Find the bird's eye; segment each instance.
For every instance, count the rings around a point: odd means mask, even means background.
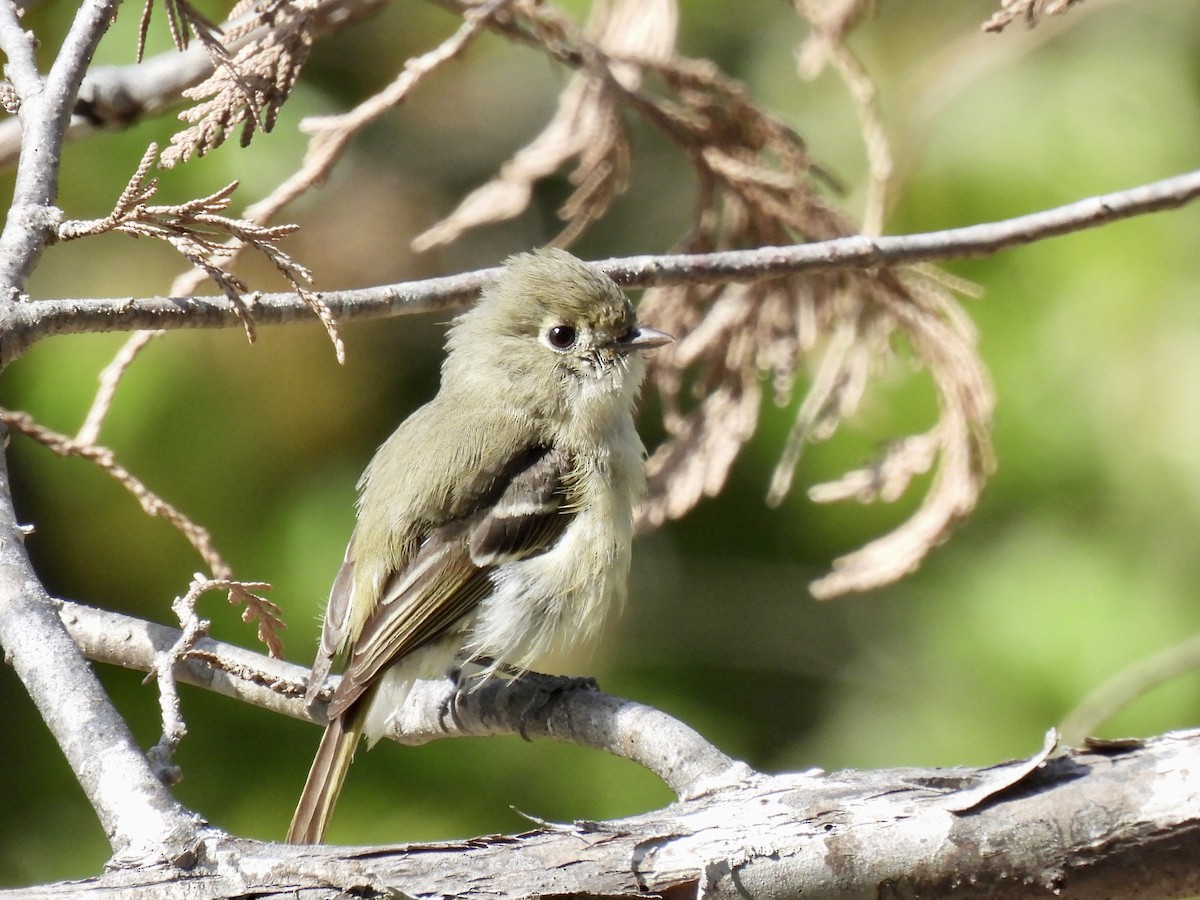
[[[557,350],[566,350],[571,348],[575,343],[577,338],[577,334],[575,329],[567,325],[554,325],[547,332],[547,340],[551,347]]]

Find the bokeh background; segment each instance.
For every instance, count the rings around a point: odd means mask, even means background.
[[[994,432],[999,465],[976,514],[908,580],[872,594],[818,604],[804,587],[834,559],[904,519],[918,497],[884,507],[814,506],[801,489],[859,465],[882,441],[928,427],[932,396],[925,376],[902,365],[882,374],[858,418],[803,458],[794,497],[773,511],[762,500],[795,409],[770,407],[723,493],[637,545],[629,608],[594,654],[566,662],[609,690],[657,706],[687,721],[728,752],[763,770],[988,763],[1027,753],[1087,692],[1118,671],[1189,636],[1200,627],[1200,252],[1200,209],[1186,208],[944,267],[983,286],[983,298],[968,302],[999,399]],[[898,167],[889,233],[939,229],[1021,214],[1193,169],[1200,157],[1200,13],[1192,0],[1086,3],[1064,18],[991,36],[978,30],[997,5],[987,0],[884,1],[851,41],[878,84]],[[317,325],[263,329],[254,347],[237,330],[175,333],[151,346],[127,375],[101,437],[132,472],[211,531],[240,578],[269,581],[288,618],[287,657],[307,663],[316,644],[320,610],[353,523],[354,481],[380,440],[436,387],[446,315],[347,326],[348,363],[340,368]],[[440,251],[416,256],[407,245],[542,127],[566,76],[536,53],[487,36],[361,139],[328,183],[287,213],[304,227],[287,245],[330,290],[478,268],[550,238],[564,180],[542,184],[529,214]],[[665,804],[669,791],[634,765],[573,747],[490,738],[445,741],[417,749],[383,746],[357,759],[329,836],[336,843],[426,840],[526,829],[519,810],[549,820],[619,817]],[[27,547],[53,594],[162,621],[201,563],[168,524],[147,518],[110,478],[86,462],[60,459],[18,435],[8,451],[19,514],[37,528]],[[237,209],[263,195],[300,160],[299,118],[341,110],[389,80],[402,58],[433,47],[455,23],[429,3],[393,2],[376,18],[321,43],[273,132],[162,175],[162,201],[182,201],[240,178]],[[866,167],[853,110],[838,79],[798,80],[792,54],[807,30],[784,3],[682,0],[681,52],[713,58],[808,139],[812,152],[846,185],[845,208],[859,210]],[[184,687],[181,799],[221,828],[266,840],[282,838],[319,735],[317,729]],[[0,667],[0,887],[91,874],[104,864],[108,847],[89,807],[11,670]],[[686,167],[656,135],[637,122],[634,189],[574,249],[586,258],[665,251],[684,230],[694,187]],[[46,340],[3,374],[0,401],[68,434],[78,429],[103,367],[125,338],[122,334]],[[180,267],[169,248],[115,235],[49,249],[29,288],[35,298],[162,294]],[[60,203],[71,218],[105,215],[149,141],[167,142],[175,124],[169,117],[68,147]],[[1104,735],[1148,735],[1198,724],[1200,680],[1188,675],[1152,692],[1105,725]],[[146,747],[158,737],[156,692],[135,674],[101,667],[99,674]],[[254,631],[215,593],[202,603],[215,637],[253,646]],[[129,63],[136,13],[126,8],[96,61]],[[56,3],[29,13],[49,55],[75,5]],[[241,268],[256,289],[284,288],[262,264]],[[165,21],[152,26],[151,52],[166,49]]]

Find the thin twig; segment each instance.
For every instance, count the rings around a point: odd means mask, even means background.
[[[460,55],[470,41],[480,33],[490,17],[512,0],[489,0],[484,4],[465,13],[463,22],[453,34],[434,49],[407,60],[401,72],[389,85],[348,112],[332,116],[310,117],[300,122],[300,130],[310,135],[308,148],[301,167],[273,190],[271,194],[246,209],[244,215],[252,221],[265,222],[307,190],[323,182],[353,136],[388,111],[403,103],[423,78],[444,64]]]
[[[98,375],[99,386],[84,422],[74,438],[75,442],[82,445],[95,444],[98,440],[100,430],[113,402],[116,390],[125,373],[134,360],[151,341],[165,333],[160,330],[140,330],[134,332],[117,352],[113,359]]]
[[[0,47],[8,58],[4,67],[5,77],[12,83],[19,97],[28,97],[40,91],[43,83],[36,63],[33,35],[22,27],[15,4],[7,3],[0,10]]]
[[[79,8],[40,90],[34,95],[22,95],[22,146],[11,210],[0,238],[0,285],[22,290],[43,248],[53,241],[61,213],[53,204],[57,196],[62,143],[80,85],[100,40],[115,16],[118,0],[85,0]],[[5,24],[0,33],[6,44],[10,41],[11,22],[6,11]],[[28,51],[14,38],[13,51],[21,57]]]
[[[831,47],[831,59],[851,93],[859,120],[868,164],[868,180],[866,200],[864,206],[862,232],[868,235],[882,234],[887,209],[888,193],[893,171],[893,161],[889,141],[879,108],[875,84],[866,69],[851,50],[843,43],[839,42]]]
[[[596,265],[623,285],[633,287],[694,282],[750,281],[806,271],[897,265],[989,256],[1006,249],[1109,224],[1136,216],[1181,207],[1200,197],[1200,170],[1112,193],[1083,199],[1065,205],[1009,219],[934,232],[872,238],[856,235],[815,243],[700,254],[632,257],[602,261]]]
[[[187,593],[173,600],[172,609],[182,627],[179,638],[169,646],[158,651],[143,683],[157,680],[163,730],[159,741],[147,751],[147,756],[158,777],[169,786],[177,784],[182,776],[181,770],[170,761],[187,730],[180,708],[174,668],[207,632],[211,622],[199,619],[195,607],[201,593],[206,590],[209,583],[201,574],[196,573]]]
[[[116,462],[113,452],[108,448],[93,444],[83,444],[36,423],[31,416],[24,412],[0,409],[0,421],[6,426],[30,437],[60,456],[85,458],[95,463],[134,496],[147,514],[164,518],[183,534],[217,578],[231,578],[232,571],[214,547],[209,532],[162,499],[125,468]]]
[[[169,646],[161,646],[155,650],[153,660],[143,684],[155,679],[158,683],[163,731],[160,740],[147,752],[147,756],[159,777],[165,784],[174,785],[181,779],[181,771],[170,761],[187,730],[180,708],[177,686],[176,670],[194,650],[197,644],[207,633],[211,622],[198,618],[196,606],[202,593],[213,590],[248,592],[270,589],[268,584],[235,582],[227,579],[211,579],[198,572],[193,579],[186,594],[175,599],[171,607],[183,629]]]
[[[244,604],[243,621],[258,621],[258,636],[267,646],[272,656],[278,656],[283,652],[279,634],[285,627],[278,606],[249,589],[259,583],[246,583],[233,580],[232,570],[216,549],[208,531],[154,493],[144,483],[116,461],[112,449],[94,444],[85,444],[40,425],[28,413],[0,409],[0,423],[32,438],[60,456],[82,458],[93,462],[130,492],[148,515],[164,518],[184,536],[209,567],[215,581],[228,587],[230,604]]]
[[[1193,635],[1185,640],[1136,663],[1119,672],[1091,691],[1063,720],[1060,729],[1065,744],[1069,746],[1081,746],[1088,737],[1095,735],[1098,728],[1115,713],[1158,685],[1200,668],[1200,635]]]
[[[861,19],[868,4],[855,0],[846,0],[840,4],[810,0],[793,0],[794,5],[810,24],[814,32],[797,52],[797,67],[801,77],[810,80],[820,73],[827,62],[832,64],[849,91],[859,120],[861,134],[868,165],[868,182],[861,232],[873,236],[882,233],[893,166],[890,144],[879,107],[875,83],[862,63],[846,43],[846,36]]]

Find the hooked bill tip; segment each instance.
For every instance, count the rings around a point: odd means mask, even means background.
[[[646,327],[638,327],[627,337],[621,341],[622,347],[628,349],[647,350],[657,348],[674,341],[674,337],[661,331]]]

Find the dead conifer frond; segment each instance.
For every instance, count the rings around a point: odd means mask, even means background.
[[[209,532],[152,491],[139,479],[117,462],[112,449],[93,443],[83,443],[38,424],[28,413],[0,408],[0,421],[6,427],[26,435],[62,457],[76,457],[89,460],[113,478],[134,497],[147,515],[165,519],[183,535],[202,558],[213,574],[214,582],[205,581],[204,591],[216,587],[229,590],[229,603],[244,603],[243,621],[258,622],[258,634],[272,656],[279,657],[283,651],[280,633],[285,627],[279,606],[253,592],[268,590],[270,586],[262,583],[245,583],[232,580],[232,570],[216,549]]]
[[[794,381],[802,364],[813,370],[767,498],[774,504],[785,498],[805,443],[827,439],[858,408],[871,374],[894,352],[893,343],[901,335],[931,376],[939,398],[939,423],[924,440],[906,439],[893,447],[922,448],[924,453],[893,451],[869,470],[879,489],[854,493],[816,489],[816,499],[895,499],[915,476],[936,465],[933,484],[918,513],[895,531],[835,563],[836,571],[811,587],[821,597],[878,586],[908,573],[974,505],[991,462],[988,432],[992,393],[973,346],[974,334],[952,295],[938,282],[915,273],[848,270],[730,285],[718,291],[709,286],[685,285],[649,290],[641,302],[648,321],[683,338],[650,360],[649,373],[663,399],[668,439],[649,460],[650,497],[639,513],[639,526],[648,528],[685,513],[704,496],[719,492],[742,445],[752,436],[762,397],[761,378],[770,380],[777,404],[790,403]],[[692,252],[825,240],[855,232],[851,223],[825,201],[816,186],[824,179],[793,130],[759,110],[740,87],[709,64],[677,60],[653,68],[665,87],[661,96],[640,95],[643,108],[689,156],[700,180],[700,209],[692,233],[678,250]],[[848,483],[858,484],[866,478],[859,472]]]
[[[39,424],[27,413],[11,410],[0,410],[0,420],[7,427],[27,435],[60,456],[85,458],[93,462],[130,492],[148,515],[164,518],[180,531],[214,573],[224,578],[230,570],[213,545],[210,534],[153,492],[131,473],[117,462],[111,449],[95,444],[83,444]]]
[[[255,14],[230,30],[227,39],[232,42],[265,22],[271,25],[262,36],[245,44],[232,55],[227,54],[206,81],[184,91],[184,96],[198,103],[178,115],[188,126],[174,135],[160,162],[165,168],[186,161],[194,155],[203,155],[219,146],[236,131],[240,130],[240,144],[247,146],[259,128],[269,132],[273,127],[280,108],[289,95],[310,52],[317,23],[319,0],[273,0],[260,6]]]
[[[182,51],[187,49],[193,36],[200,40],[209,55],[217,66],[227,61],[227,55],[221,43],[221,29],[186,0],[163,0],[173,44],[177,50]],[[139,21],[135,59],[142,62],[145,44],[152,16],[155,0],[146,0]]]
[[[1023,18],[1027,27],[1031,28],[1037,25],[1043,15],[1052,16],[1062,14],[1081,0],[1002,0],[1001,9],[990,17],[982,26],[983,31],[1000,32],[1018,18]]]
[[[157,181],[147,176],[157,154],[157,147],[151,144],[111,213],[102,219],[66,221],[59,228],[59,239],[68,240],[109,232],[117,232],[167,241],[192,265],[206,273],[232,303],[250,341],[256,339],[253,318],[243,298],[249,288],[224,267],[240,246],[248,245],[266,257],[301,295],[325,325],[340,350],[336,324],[328,309],[307,287],[312,280],[310,271],[279,247],[277,242],[298,230],[296,225],[265,226],[225,215],[238,184],[234,182],[207,196],[173,205],[149,205],[157,190]]]
[[[501,168],[497,177],[468,195],[450,215],[414,239],[413,248],[420,251],[451,242],[473,227],[514,218],[529,206],[534,184],[574,159],[576,164],[568,179],[576,188],[558,213],[567,224],[551,243],[561,246],[569,245],[591,224],[602,216],[628,185],[631,149],[621,118],[622,90],[635,90],[641,81],[641,65],[630,62],[612,62],[608,59],[664,60],[673,52],[678,14],[673,0],[603,0],[594,5],[584,36],[575,35],[572,26],[546,6],[523,4],[517,12],[523,25],[545,46],[568,44],[583,51],[583,62],[561,93],[555,114],[544,130]]]
[[[662,398],[667,438],[648,461],[649,496],[637,515],[641,530],[686,514],[702,497],[720,492],[735,460],[757,425],[766,377],[780,406],[790,403],[798,373],[806,368],[811,377],[768,493],[769,503],[786,497],[805,445],[828,438],[859,406],[871,377],[903,345],[930,374],[938,399],[939,421],[924,434],[892,442],[879,461],[813,492],[814,499],[894,500],[919,476],[933,470],[930,488],[916,515],[895,530],[835,563],[835,572],[811,586],[818,597],[871,588],[905,575],[972,509],[992,464],[989,433],[992,396],[969,321],[944,281],[924,271],[881,269],[818,272],[729,285],[679,284],[648,290],[642,300],[645,318],[679,339],[649,359],[649,376]],[[812,160],[801,137],[785,123],[761,110],[743,86],[710,62],[674,56],[674,4],[648,13],[649,4],[605,4],[585,35],[576,33],[549,5],[517,2],[493,26],[576,68],[550,127],[502,168],[496,179],[467,198],[452,215],[416,240],[418,249],[453,240],[470,227],[515,215],[527,206],[533,183],[575,158],[577,192],[562,213],[569,224],[554,242],[568,242],[605,210],[626,177],[628,147],[619,117],[624,108],[638,112],[678,147],[697,173],[697,209],[689,234],[672,249],[682,254],[788,245],[844,237],[860,230],[824,198],[833,179]],[[795,0],[818,34],[808,48],[837,63],[859,109],[874,184],[864,227],[873,234],[881,228],[891,164],[870,78],[842,41],[872,5],[864,0],[848,0],[827,6]],[[616,46],[606,27],[637,7],[662,41]]]
[[[257,623],[257,635],[260,641],[267,646],[270,657],[282,658],[283,650],[281,632],[287,628],[280,606],[260,595],[271,588],[270,584],[258,582],[240,582],[226,578],[210,582],[205,589],[224,589],[228,591],[227,599],[230,604],[244,606],[241,618],[246,623]]]

